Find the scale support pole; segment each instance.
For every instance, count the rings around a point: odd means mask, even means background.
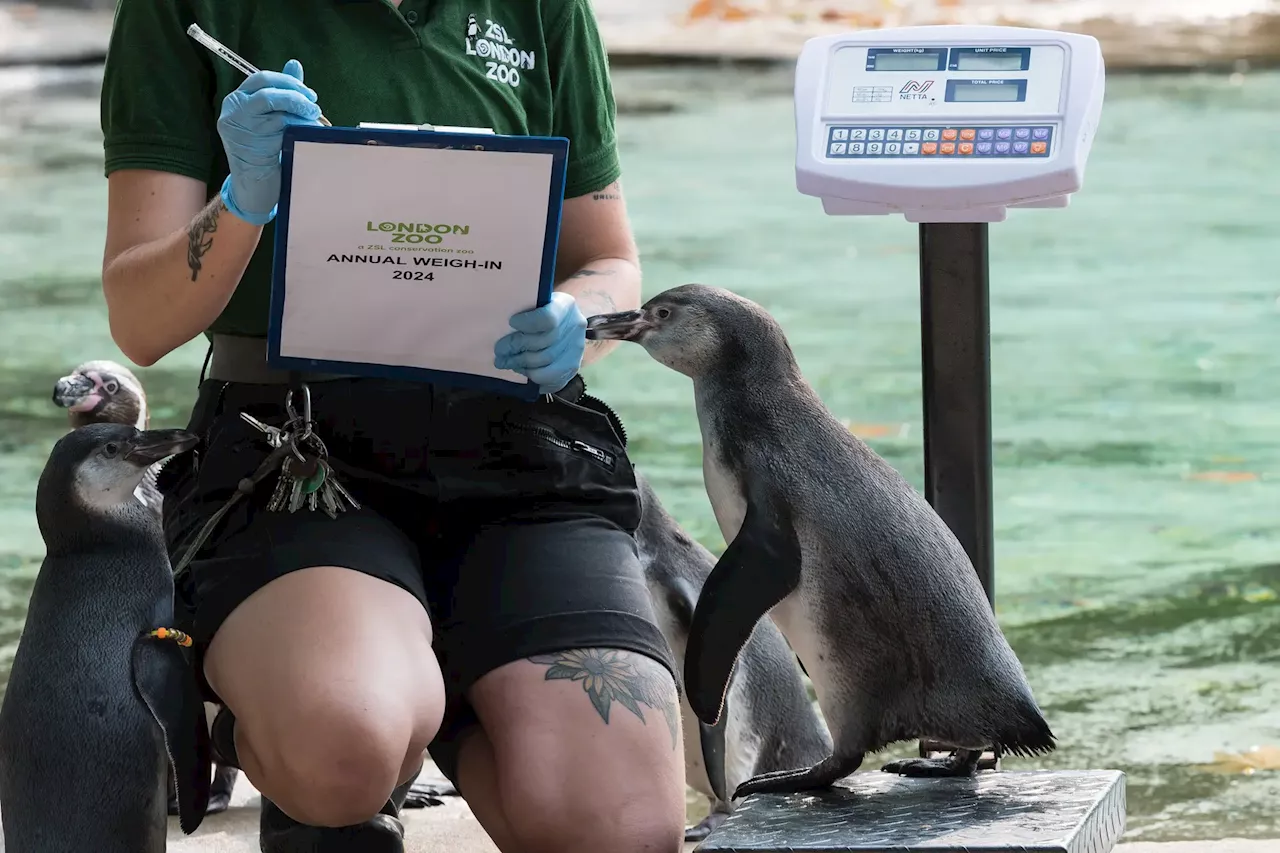
[[[971,560],[990,603],[994,606],[994,579],[988,251],[988,223],[926,223],[919,225],[924,467],[925,497],[959,540]]]

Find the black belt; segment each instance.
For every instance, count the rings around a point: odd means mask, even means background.
[[[300,383],[310,383],[355,378],[347,375],[270,368],[267,363],[267,339],[259,338],[214,334],[209,337],[211,341],[207,372],[208,378],[225,382],[255,384],[275,384],[288,385]]]
[[[351,375],[288,370],[269,367],[267,363],[267,339],[260,338],[212,334],[206,374],[207,378],[218,381],[232,383],[297,386],[337,380],[359,378]],[[585,394],[585,383],[580,374],[554,395],[575,403]],[[449,394],[459,394],[457,390],[445,390]]]

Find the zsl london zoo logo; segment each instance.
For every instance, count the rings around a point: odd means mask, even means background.
[[[486,18],[483,32],[474,14],[469,14],[465,39],[466,54],[477,56],[485,60],[486,78],[510,85],[514,88],[520,86],[520,70],[531,71],[535,64],[535,52],[517,48],[503,26]]]
[[[382,232],[391,243],[413,243],[440,244],[446,235],[467,235],[470,229],[470,225],[383,221],[376,223],[367,220],[366,230],[372,232]],[[456,249],[456,252],[470,254],[468,250]]]
[[[903,100],[922,100],[928,97],[926,93],[932,86],[933,80],[928,80],[920,81],[912,79],[907,81],[899,90],[899,97]]]

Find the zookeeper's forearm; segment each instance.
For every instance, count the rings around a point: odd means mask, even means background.
[[[636,309],[641,305],[641,271],[633,261],[620,258],[601,258],[588,263],[557,285],[555,289],[571,294],[577,302],[580,310],[585,317],[603,313],[611,313]],[[598,360],[609,353],[620,342],[615,340],[587,341],[583,362],[584,366]]]

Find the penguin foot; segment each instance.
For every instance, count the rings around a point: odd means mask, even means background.
[[[728,812],[713,811],[697,824],[686,828],[684,838],[685,842],[692,842],[704,840],[721,825],[728,816]]]
[[[402,808],[421,808],[444,805],[441,797],[461,796],[455,786],[448,782],[436,783],[419,783],[415,782],[409,788],[405,799]]]
[[[968,777],[976,774],[981,751],[958,750],[949,757],[932,759],[920,758],[903,759],[886,763],[880,770],[910,777],[929,777],[933,778],[952,777]]]
[[[734,794],[734,800],[756,793],[792,793],[830,787],[837,781],[855,772],[862,762],[863,754],[844,757],[833,755],[814,766],[806,769],[775,771],[756,776],[739,785]]]

